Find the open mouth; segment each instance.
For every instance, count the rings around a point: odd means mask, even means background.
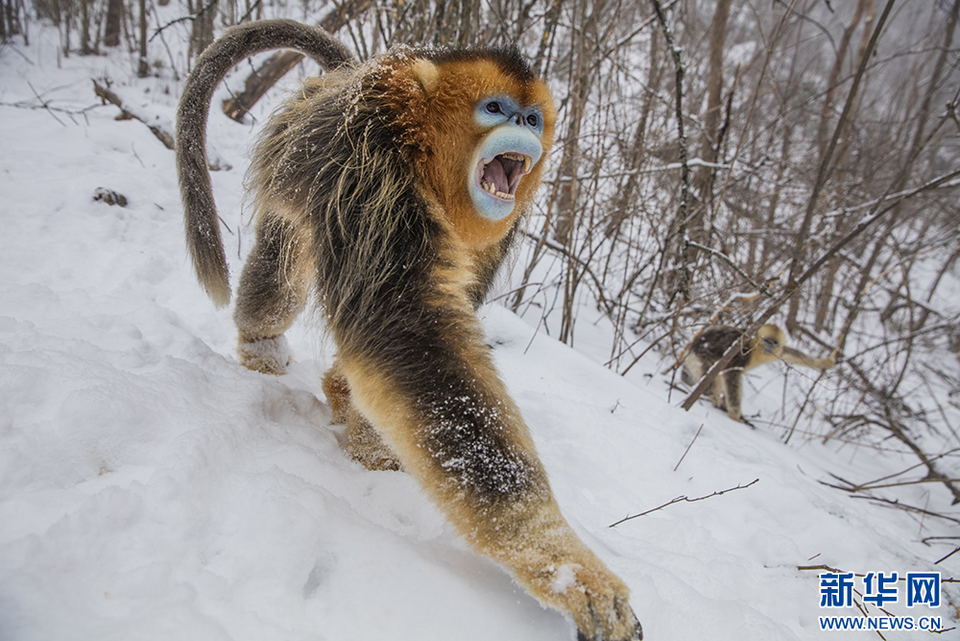
[[[530,172],[532,162],[530,157],[520,153],[512,152],[506,152],[489,159],[481,159],[477,166],[476,175],[476,181],[480,189],[499,199],[506,201],[514,201],[516,189],[522,177]]]

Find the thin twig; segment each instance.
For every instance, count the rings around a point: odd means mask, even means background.
[[[180,17],[169,22],[161,27],[158,27],[151,36],[147,42],[152,42],[153,38],[160,34],[169,27],[175,24],[186,21],[193,21],[201,17],[215,5],[220,0],[209,0],[197,13]]]
[[[756,290],[764,294],[767,294],[768,283],[760,284],[755,283],[751,277],[728,256],[720,251],[711,247],[691,241],[688,241],[688,246],[705,252],[724,261],[739,275]]]
[[[237,25],[243,23],[249,20],[255,10],[262,4],[262,0],[257,0],[251,4],[249,10],[237,21]]]
[[[546,238],[525,230],[523,234],[532,240],[543,245],[553,251],[578,264],[591,279],[596,289],[597,302],[604,307],[608,314],[612,313],[613,305],[612,301],[606,296],[602,282],[591,269],[588,261],[585,261],[571,252],[566,248]]]
[[[824,564],[818,565],[798,566],[798,571],[828,571],[839,574],[844,572],[840,569],[829,566]]]
[[[958,552],[960,552],[960,547],[957,547],[951,552],[946,555],[940,559],[934,562],[934,566],[935,565],[939,564]]]
[[[43,108],[60,124],[65,127],[68,126],[57,117],[49,107],[47,101],[42,98],[33,86],[28,80],[27,83],[34,95],[40,103]]]
[[[960,524],[960,519],[920,508],[894,500],[887,499],[880,497],[864,495],[851,495],[855,499],[864,499],[874,501],[884,505],[910,512],[927,515]],[[839,487],[821,482],[825,485],[839,489],[845,489]]]
[[[699,436],[704,426],[702,422],[695,435],[689,444],[673,469],[674,473],[677,470],[687,454],[690,450],[692,446]]]
[[[690,499],[687,495],[680,496],[655,508],[650,509],[635,515],[628,516],[612,524],[607,527],[612,528],[624,522],[650,514],[674,504],[684,502],[691,503],[701,501],[728,493],[736,490],[745,489],[757,483],[760,479],[758,478],[745,485],[738,485],[734,487],[714,492],[712,494]]]
[[[10,49],[19,55],[28,63],[32,66],[36,66],[36,64],[28,57],[16,47],[12,45],[8,44],[4,47]]]
[[[837,479],[849,484],[850,488],[844,488],[851,492],[893,486],[901,484],[911,484],[933,480],[940,480],[926,478],[919,480],[889,484],[882,484],[882,482],[907,473],[926,464],[925,462],[920,462],[900,471],[867,482],[856,484],[851,482],[838,476],[832,475]],[[928,459],[931,463],[937,460],[953,454],[960,451],[960,448],[954,448]]]
[[[834,474],[830,474],[842,482],[849,484],[848,487],[837,486],[828,484],[832,487],[854,493],[867,490],[904,486],[928,483],[951,482],[960,482],[960,479],[945,477],[927,477],[906,481],[886,483],[880,483],[877,481],[861,484],[855,484]],[[931,459],[920,463],[916,466],[925,465],[935,459]]]

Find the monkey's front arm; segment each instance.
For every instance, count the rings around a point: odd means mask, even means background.
[[[372,423],[401,463],[474,549],[506,565],[517,579],[541,602],[572,615],[582,640],[624,641],[641,638],[640,627],[629,605],[628,589],[578,538],[559,510],[525,424],[495,371],[475,317],[471,314],[449,314],[436,309],[417,313],[434,321],[410,327],[398,322],[393,337],[382,336],[382,345],[418,345],[422,349],[408,353],[409,361],[387,363],[391,355],[341,349],[338,367],[348,383],[355,408]]]

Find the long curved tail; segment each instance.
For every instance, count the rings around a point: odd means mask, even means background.
[[[187,243],[199,282],[218,307],[226,306],[230,298],[229,276],[211,184],[205,147],[207,118],[214,90],[230,69],[247,57],[268,50],[284,48],[293,49],[313,58],[326,72],[357,61],[345,46],[323,29],[283,19],[250,22],[229,29],[203,52],[186,82],[178,109],[176,131],[176,158],[180,188],[184,209]]]

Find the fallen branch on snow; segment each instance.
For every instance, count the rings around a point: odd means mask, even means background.
[[[92,79],[95,94],[104,101],[116,105],[121,111],[120,119],[133,119],[144,123],[150,130],[168,149],[173,150],[175,146],[172,123],[160,115],[153,115],[131,104],[105,86],[99,83],[96,79]],[[208,162],[210,171],[228,170],[232,168],[230,164],[220,157],[214,150],[208,149]]]
[[[134,119],[144,123],[157,138],[170,150],[174,150],[174,136],[160,124],[147,122],[144,116],[138,115],[137,110],[124,103],[122,99],[116,94],[105,87],[98,83],[96,79],[92,79],[95,94],[103,100],[111,103],[120,108],[122,117],[128,119]]]
[[[626,521],[641,517],[680,502],[687,502],[689,503],[701,501],[736,490],[745,489],[757,483],[760,479],[758,478],[745,485],[738,485],[734,487],[714,492],[712,494],[690,499],[687,495],[677,497],[674,499],[655,508],[633,515],[623,518],[607,527],[612,528]]]

